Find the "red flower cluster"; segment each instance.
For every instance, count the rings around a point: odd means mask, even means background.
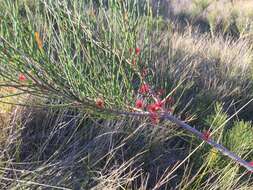
[[[140,54],[141,50],[140,48],[136,47],[135,50],[135,54],[138,56]],[[132,52],[132,48],[129,49],[130,55]]]
[[[154,124],[158,124],[159,122],[159,115],[156,113],[159,111],[161,111],[163,106],[164,106],[164,102],[163,102],[159,100],[158,101],[154,103],[147,106],[147,110],[149,111],[151,115],[150,116],[151,122]]]
[[[150,113],[150,119],[152,123],[156,124],[158,123],[160,119],[159,112],[164,112],[165,110],[165,104],[169,102],[170,106],[172,105],[174,101],[172,97],[169,97],[163,100],[159,99],[162,98],[160,97],[164,95],[165,91],[164,89],[160,89],[155,93],[152,92],[150,85],[144,82],[140,85],[140,86],[138,90],[139,95],[143,95],[141,99],[137,99],[135,103],[135,108],[141,109],[145,110],[144,109]],[[139,56],[141,52],[141,49],[137,47],[135,49],[135,55],[132,61],[132,65],[136,65],[137,56]],[[148,73],[148,68],[144,67],[140,70],[141,78],[145,81],[144,79]],[[148,105],[144,105],[143,101],[145,100],[142,98],[153,98],[157,101],[155,103],[151,103]],[[131,47],[129,50],[131,55],[133,53],[133,49]],[[172,109],[168,109],[168,111],[171,115],[173,111]]]
[[[147,84],[142,84],[140,88],[139,89],[139,93],[145,95],[143,94],[148,94],[150,90],[150,86]]]
[[[158,112],[164,112],[165,110],[165,105],[168,101],[171,105],[173,101],[172,97],[162,100],[160,98],[165,91],[162,89],[158,90],[157,93],[152,94],[150,86],[146,83],[143,83],[140,87],[138,91],[141,95],[146,95],[145,97],[143,98],[147,98],[150,96],[146,96],[148,95],[153,96],[157,99],[155,103],[150,103],[149,105],[145,106],[146,110],[150,113],[150,119],[152,123],[157,124],[159,121],[160,117]],[[135,107],[139,109],[143,109],[144,107],[143,100],[141,99],[137,99],[135,103]],[[173,111],[172,109],[168,109],[168,113],[172,115]]]
[[[100,98],[97,98],[96,100],[96,104],[97,108],[102,109],[104,108],[104,100]]]
[[[151,104],[147,107],[148,111],[152,113],[155,112],[156,112],[162,109],[163,103],[164,102],[158,101],[155,103]]]
[[[253,168],[253,161],[249,162],[248,161],[248,165]],[[249,174],[252,174],[253,172],[252,171],[248,171]]]
[[[139,55],[141,51],[140,48],[136,47],[138,48],[135,48],[135,55],[138,56]],[[135,65],[136,65],[136,61],[135,57],[132,61],[132,64]],[[130,54],[132,54],[132,48],[129,49]]]
[[[202,134],[202,138],[206,141],[210,140],[211,134],[209,130],[208,131],[204,131]]]
[[[142,100],[141,99],[137,99],[139,100],[136,100],[135,107],[139,109],[143,108],[143,104],[144,105]]]
[[[138,56],[139,55],[141,50],[139,50],[141,49],[137,47],[135,50],[135,54]]]
[[[20,75],[19,73],[19,81],[25,81],[26,80],[26,76],[25,75],[21,73]]]

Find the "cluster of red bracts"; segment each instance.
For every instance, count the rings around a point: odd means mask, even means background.
[[[136,47],[135,50],[135,55],[138,55],[136,56],[140,55],[141,50],[139,49],[141,48]],[[130,54],[132,54],[132,48],[129,49]]]
[[[104,100],[101,98],[97,98],[95,102],[96,103],[96,107],[100,109],[103,109],[104,107]]]
[[[162,89],[160,89],[156,92],[158,93],[153,94],[156,98],[153,99],[156,101],[149,104],[144,103],[148,101],[148,97],[151,97],[151,90],[150,85],[146,84],[148,83],[143,83],[140,87],[138,91],[142,98],[137,99],[135,103],[135,107],[138,109],[140,109],[148,111],[150,114],[150,119],[153,124],[158,124],[160,120],[159,113],[160,112],[166,112],[172,114],[171,113],[173,112],[171,108],[166,111],[165,104],[168,103],[173,103],[172,98],[173,97],[169,97],[164,100],[161,100],[160,97],[161,95],[165,93],[166,92]]]
[[[210,140],[211,136],[211,134],[210,130],[206,130],[208,131],[204,131],[202,134],[202,138],[206,141]]]
[[[138,94],[142,96],[136,100],[135,104],[135,108],[148,111],[150,114],[150,119],[153,124],[158,124],[160,120],[160,118],[159,113],[164,112],[171,114],[173,113],[173,110],[170,108],[165,109],[166,105],[164,104],[168,104],[170,106],[174,104],[174,100],[172,96],[167,97],[165,100],[160,100],[160,97],[165,93],[165,89],[158,89],[155,93],[151,93],[151,89],[150,85],[144,82],[139,88],[138,93]],[[104,109],[105,105],[104,100],[101,98],[97,98],[95,101],[96,107],[100,109]],[[137,47],[136,49],[135,47],[135,55],[132,61],[132,65],[136,65],[136,56],[139,56],[141,52],[141,49]],[[202,138],[207,141],[210,139],[210,131],[204,131],[203,134]],[[148,72],[148,68],[144,68],[141,72],[141,75],[143,79],[147,76]],[[155,102],[149,104],[145,103],[148,102],[148,97],[151,97],[151,94],[156,97],[154,98]],[[130,54],[134,53],[133,52],[132,48],[129,49]]]
[[[138,98],[135,103],[135,107],[138,109],[145,110],[149,112],[150,114],[150,119],[152,123],[157,124],[160,122],[159,112],[165,112],[165,103],[173,103],[173,101],[172,97],[170,97],[163,101],[160,100],[160,96],[162,96],[165,92],[165,90],[161,89],[157,90],[157,92],[152,94],[150,85],[144,82],[139,88],[138,92],[141,97],[143,98]],[[147,76],[148,72],[148,70],[147,68],[143,68],[141,71],[141,76],[143,80]],[[156,97],[154,103],[150,103],[149,105],[146,105],[145,101],[146,103],[148,101],[148,97],[151,97],[151,94]],[[141,48],[136,48],[135,50],[135,54],[136,56],[140,55],[141,50],[139,49]],[[171,108],[167,112],[171,114],[173,112]],[[130,53],[132,53],[132,49],[130,47]],[[133,59],[135,65],[136,63],[134,58],[134,60]]]
[[[136,47],[135,50],[135,56],[138,56],[139,56],[141,51],[140,48]],[[132,60],[132,65],[136,65],[136,57],[134,57]],[[129,49],[130,54],[132,54],[132,48]]]
[[[22,82],[26,80],[26,76],[24,74],[20,73],[18,78],[20,79],[18,80]]]
[[[147,95],[150,91],[150,86],[147,84],[145,83],[141,85],[139,89],[139,93],[143,95]]]
[[[249,161],[251,162],[247,162],[249,163],[247,164],[253,168],[253,161]],[[252,175],[253,173],[252,171],[247,171],[249,172],[247,173]]]

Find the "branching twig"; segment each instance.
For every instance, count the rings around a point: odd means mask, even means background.
[[[251,172],[253,172],[253,168],[248,162],[244,160],[240,157],[234,153],[230,151],[222,145],[218,143],[217,143],[213,140],[211,138],[207,139],[203,136],[203,133],[202,133],[193,127],[178,119],[174,116],[165,112],[161,112],[163,113],[160,113],[160,118],[171,121],[172,122],[176,124],[180,127],[193,134],[204,141],[205,141],[210,145],[221,152],[223,155],[227,156],[239,164],[247,169]],[[137,117],[144,117],[151,116],[151,113],[147,112],[124,112],[112,110],[110,111],[113,112],[117,114],[124,115],[132,116]]]

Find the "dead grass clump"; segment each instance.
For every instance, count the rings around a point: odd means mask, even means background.
[[[24,113],[21,126],[10,135],[13,140],[6,147],[5,151],[9,155],[1,160],[6,160],[4,168],[13,168],[5,171],[4,178],[12,180],[11,184],[4,182],[10,188],[19,185],[24,188],[33,186],[36,187],[46,187],[55,186],[63,188],[70,188],[99,189],[103,188],[114,189],[122,187],[140,187],[144,188],[157,186],[158,179],[163,179],[166,175],[168,170],[181,159],[185,152],[183,148],[179,149],[177,133],[173,128],[167,128],[161,127],[155,128],[147,123],[141,123],[135,120],[129,119],[118,121],[110,121],[94,120],[83,116],[70,110],[62,110],[62,111],[27,109]],[[161,182],[159,186],[163,186],[166,182]]]

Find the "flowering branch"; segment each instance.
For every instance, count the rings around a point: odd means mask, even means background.
[[[253,172],[253,166],[252,162],[248,162],[244,160],[240,157],[234,153],[230,151],[222,145],[216,142],[209,137],[211,136],[206,135],[182,121],[177,118],[174,116],[165,112],[161,112],[159,115],[159,118],[168,120],[176,124],[180,127],[189,132],[193,134],[199,138],[206,142],[213,147],[218,150],[224,155],[227,156],[236,162],[240,165],[244,167],[251,172]],[[132,116],[137,117],[145,117],[149,116],[149,118],[152,114],[153,113],[142,111],[144,112],[125,112],[113,110],[109,110],[112,112],[116,113],[116,114]]]
[[[108,113],[114,113],[120,115],[127,115],[137,117],[149,117],[153,123],[158,123],[160,119],[164,119],[173,122],[185,130],[193,134],[221,152],[222,154],[227,156],[239,164],[247,169],[251,172],[253,172],[253,166],[252,162],[248,162],[243,159],[220,144],[211,139],[209,132],[203,133],[194,128],[165,111],[165,102],[168,101],[173,102],[173,99],[171,99],[171,95],[174,91],[174,90],[169,94],[162,100],[158,97],[154,93],[149,85],[145,81],[145,77],[148,73],[147,69],[143,67],[143,70],[139,73],[142,78],[143,83],[140,88],[138,92],[141,97],[142,98],[137,100],[135,105],[137,109],[133,112],[126,112],[108,109],[105,108],[105,104],[102,98],[97,98],[96,103],[96,107],[104,111],[108,111]],[[41,89],[45,89],[58,95],[58,96],[62,95],[63,96],[78,99],[75,95],[67,91],[61,92],[49,84],[47,83],[43,85],[40,82],[40,81],[34,78],[27,71],[24,76],[23,72],[19,74],[18,79],[22,85],[27,79],[26,75],[35,81],[37,86]],[[16,51],[26,62],[31,63],[34,67],[33,61],[30,61],[25,55],[10,44],[7,40],[0,36],[0,42],[10,47]],[[39,33],[35,33],[35,39],[37,43],[39,50],[43,51],[43,43],[40,38]],[[143,105],[146,103],[142,100],[148,97],[152,97],[156,102],[147,106]],[[134,61],[132,62],[135,68],[137,63],[135,59],[140,55],[140,48],[137,47],[135,50]],[[91,41],[97,46],[105,51],[109,51],[100,46],[102,45],[95,41]],[[81,104],[90,106],[88,99],[86,103],[82,102]],[[146,107],[148,111],[141,110],[138,108],[143,108]],[[131,64],[130,60],[126,59],[127,64]],[[114,54],[119,55],[115,51]],[[40,70],[40,68],[37,69]]]

